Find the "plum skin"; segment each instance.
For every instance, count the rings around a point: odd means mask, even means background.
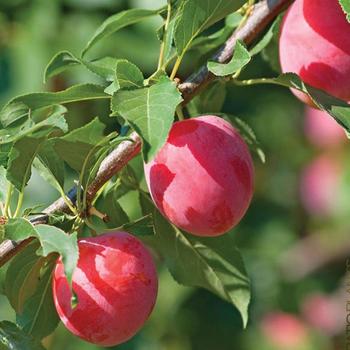
[[[168,220],[181,229],[198,236],[218,236],[228,231],[239,222],[244,215],[250,203],[253,193],[253,180],[254,176],[253,163],[248,148],[236,129],[223,119],[212,115],[206,115],[174,123],[171,129],[166,142],[152,161],[145,165],[145,177],[153,200],[160,211]]]
[[[279,43],[279,48],[281,68],[284,73],[289,72],[297,73],[304,81],[314,87],[325,91],[329,94],[349,102],[350,100],[350,26],[337,0],[296,0],[290,7],[285,16],[282,24]],[[295,90],[292,90],[295,95],[304,102],[313,105],[311,99],[303,93]]]
[[[80,257],[73,275],[73,289],[77,296],[78,303],[73,309],[71,305],[71,292],[65,275],[62,261],[58,259],[53,276],[53,295],[56,308],[60,318],[66,327],[75,335],[89,342],[102,346],[113,346],[124,342],[131,338],[143,325],[149,316],[155,304],[158,286],[156,267],[150,254],[144,245],[137,239],[128,233],[120,231],[115,231],[99,236],[80,239],[78,243]]]

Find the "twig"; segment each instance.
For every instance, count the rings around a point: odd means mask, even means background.
[[[270,22],[290,4],[295,0],[263,0],[255,5],[251,14],[243,26],[236,30],[221,49],[213,56],[212,60],[222,63],[229,61],[232,57],[235,45],[238,40],[244,41],[249,46],[263,31]],[[96,194],[102,186],[124,167],[128,162],[140,152],[141,148],[141,138],[134,132],[129,136],[133,141],[125,141],[118,145],[116,149],[108,155],[102,163],[96,177],[87,190],[87,199],[90,203]],[[178,86],[183,96],[184,104],[188,103],[198,92],[210,83],[214,78],[205,65]],[[9,260],[31,242],[33,238],[29,238],[20,242],[6,240],[0,244],[0,268]],[[31,221],[34,224],[47,223],[48,216],[56,212],[70,212],[69,208],[63,198],[60,198],[43,211],[47,214],[37,217]]]

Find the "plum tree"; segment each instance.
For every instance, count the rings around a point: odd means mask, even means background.
[[[79,261],[73,276],[73,289],[77,297],[77,305],[73,308],[71,301],[72,293],[64,273],[63,262],[59,260],[54,271],[53,286],[53,293],[56,309],[63,323],[71,332],[87,341],[103,346],[112,346],[124,342],[134,335],[146,321],[155,304],[158,283],[156,269],[150,253],[139,240],[125,232],[115,231],[110,233],[79,240]]]
[[[283,72],[292,72],[296,73],[307,83],[314,87],[321,89],[334,96],[350,102],[350,24],[347,20],[337,0],[296,0],[291,6],[285,16],[282,24],[279,43],[280,63]],[[312,104],[309,98],[303,93],[292,90],[302,101]]]
[[[304,127],[305,133],[309,141],[315,146],[321,148],[333,148],[342,145],[346,139],[345,133],[343,129],[334,119],[330,117],[327,113],[317,109],[307,107],[305,115],[305,123]]]
[[[201,236],[215,236],[225,233],[238,223],[248,208],[253,192],[253,164],[248,148],[235,128],[221,118],[211,115],[206,115],[191,119],[177,122],[172,127],[166,143],[151,162],[145,165],[146,180],[153,199],[157,207],[167,219],[177,226],[193,234]]]

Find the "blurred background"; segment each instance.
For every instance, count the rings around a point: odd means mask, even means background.
[[[248,213],[235,232],[237,245],[243,254],[252,285],[252,297],[249,326],[243,331],[238,312],[231,306],[206,291],[177,285],[166,270],[160,266],[160,289],[156,308],[143,330],[129,342],[116,348],[123,350],[333,350],[345,349],[346,321],[346,277],[346,262],[350,255],[349,227],[350,201],[350,176],[349,145],[343,132],[327,115],[305,107],[286,89],[261,85],[257,87],[240,87],[228,86],[222,111],[239,117],[251,125],[267,158],[264,165],[256,156],[256,188],[254,198]],[[134,7],[157,8],[165,4],[164,0],[0,0],[0,107],[10,98],[19,94],[43,90],[58,91],[78,82],[98,81],[97,77],[79,67],[44,84],[43,71],[50,58],[58,51],[66,49],[78,54],[99,24],[108,16],[121,10]],[[155,70],[158,56],[158,41],[154,31],[161,25],[160,20],[152,19],[123,30],[105,40],[92,51],[90,59],[106,55],[128,58],[149,75]],[[97,116],[113,129],[108,117],[108,106],[101,102],[71,105],[67,120],[72,129]],[[61,324],[53,335],[44,340],[49,350],[93,350],[99,348],[73,337]],[[58,195],[34,172],[25,196],[26,205],[49,204]],[[253,77],[266,77],[276,75],[264,58],[257,57],[244,74]],[[204,59],[203,52],[191,52],[180,71],[180,76],[186,78]],[[134,193],[128,193],[120,203],[131,217],[138,215]],[[14,316],[5,298],[0,296],[0,319],[14,320]],[[132,162],[142,175],[139,159]]]

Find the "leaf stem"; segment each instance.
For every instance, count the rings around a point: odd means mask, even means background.
[[[180,121],[185,120],[185,119],[181,105],[180,105],[176,107],[176,113],[178,117],[178,118]]]
[[[11,217],[10,206],[11,199],[13,190],[14,188],[12,184],[10,182],[7,192],[6,199],[4,209],[4,215],[8,217]]]
[[[167,17],[164,26],[164,34],[162,42],[160,48],[160,52],[159,56],[158,65],[157,71],[161,70],[163,66],[164,60],[164,55],[166,40],[166,34],[168,27],[170,19],[171,11],[171,4],[172,3],[168,2],[167,9]]]
[[[176,60],[169,79],[174,80],[175,77],[182,61],[184,54],[180,54],[182,55],[178,56]]]
[[[14,214],[14,217],[17,217],[18,216],[20,211],[22,207],[24,197],[24,193],[25,192],[21,191],[18,196],[17,206]]]

